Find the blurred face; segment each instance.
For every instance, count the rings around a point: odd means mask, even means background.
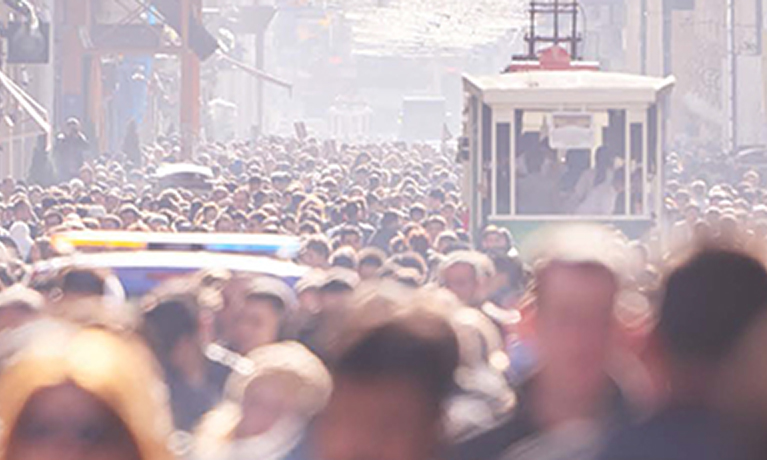
[[[717,209],[709,209],[706,214],[705,218],[707,222],[710,226],[714,228],[718,227],[719,222],[721,214],[720,213]]]
[[[0,185],[0,191],[3,195],[6,200],[12,195],[15,185],[13,179],[5,178]]]
[[[267,432],[281,419],[290,415],[295,409],[296,397],[299,389],[294,381],[286,377],[274,376],[255,380],[246,388],[242,402],[242,418],[236,430],[235,437],[242,438],[257,436]]]
[[[410,215],[411,219],[415,222],[421,222],[425,217],[425,213],[419,210],[415,210],[410,213]]]
[[[50,215],[45,218],[44,222],[46,227],[48,228],[52,228],[62,223],[62,220],[56,215]]]
[[[431,222],[426,226],[426,230],[429,235],[431,241],[435,241],[438,235],[445,230],[444,224],[443,226],[441,222]]]
[[[441,201],[437,198],[432,197],[428,197],[427,200],[427,206],[430,211],[434,211],[439,210],[442,205]]]
[[[140,460],[141,456],[132,437],[122,422],[104,403],[73,384],[65,384],[41,390],[33,396],[25,407],[11,436],[6,457],[9,460]]]
[[[303,264],[313,268],[323,268],[327,266],[328,260],[324,255],[317,251],[311,249],[307,249],[300,255],[300,260]]]
[[[336,380],[334,391],[328,406],[320,418],[314,438],[320,460],[428,460],[435,457],[440,444],[440,416],[428,404],[429,396],[417,385],[405,379],[386,377],[373,379],[341,378]]]
[[[93,173],[91,170],[87,169],[82,169],[84,170],[81,170],[79,175],[84,184],[88,185],[92,183],[93,181]]]
[[[491,232],[485,236],[482,242],[483,247],[486,251],[491,252],[505,253],[508,249],[506,240],[503,235],[497,232]]]
[[[29,198],[32,204],[36,205],[40,205],[42,198],[42,193],[36,190],[34,190],[29,193]]]
[[[438,240],[437,251],[443,254],[445,254],[448,248],[458,242],[453,238],[441,238],[439,239]]]
[[[127,228],[138,220],[134,213],[132,212],[125,212],[120,214],[120,219],[122,220],[123,224],[124,227]]]
[[[362,245],[361,238],[356,234],[346,234],[341,239],[341,246],[349,246],[358,251],[361,249]]]
[[[224,200],[224,199],[228,197],[228,193],[226,190],[218,189],[216,190],[215,190],[212,196],[212,197],[215,202],[219,202]]]
[[[265,299],[248,299],[240,310],[234,328],[235,342],[238,349],[241,353],[246,353],[260,346],[274,342],[278,339],[280,320],[280,316],[270,301]]]
[[[29,206],[25,204],[16,207],[14,211],[15,217],[17,220],[26,221],[31,219],[31,211]]]
[[[13,222],[14,218],[14,214],[13,209],[10,208],[3,210],[2,215],[3,222],[4,224],[8,223]]]
[[[108,195],[105,199],[104,205],[108,211],[112,211],[112,210],[116,209],[119,204],[119,198],[113,195]]]
[[[692,225],[696,223],[700,217],[698,209],[693,207],[688,207],[685,213],[685,218],[688,224]]]
[[[613,329],[613,309],[617,290],[613,280],[608,273],[600,269],[568,266],[550,267],[544,275],[545,279],[540,287],[538,302],[538,312],[536,330],[540,345],[542,358],[547,370],[562,381],[568,382],[575,388],[587,388],[600,386],[604,378],[604,367],[611,344]]]
[[[476,299],[477,293],[479,285],[474,267],[467,263],[457,263],[448,268],[444,273],[444,286],[459,298],[464,304],[471,305]]]
[[[248,232],[253,233],[259,233],[261,230],[261,224],[258,220],[254,218],[255,219],[249,219],[247,223],[247,227]]]
[[[272,182],[275,189],[281,192],[284,192],[287,188],[287,187],[289,183],[290,182],[280,179]]]
[[[441,215],[446,219],[448,223],[451,223],[455,217],[455,215],[456,211],[454,207],[450,206],[443,206],[442,210],[441,211]]]
[[[66,130],[68,135],[73,136],[78,134],[80,129],[79,125],[75,123],[68,123],[66,126]]]
[[[243,210],[247,210],[248,206],[249,197],[247,193],[243,191],[239,191],[234,195],[233,200],[234,206],[238,209]]]
[[[114,220],[110,219],[108,220],[104,220],[101,224],[102,228],[105,230],[119,230],[119,226],[117,222]]]
[[[207,208],[204,213],[204,217],[205,221],[209,223],[213,221],[217,218],[218,214],[218,212],[213,208]]]
[[[216,231],[221,232],[235,232],[236,228],[234,223],[232,220],[226,219],[222,219],[217,222],[216,227]]]

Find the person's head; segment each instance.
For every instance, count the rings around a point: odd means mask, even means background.
[[[429,237],[430,241],[436,241],[437,236],[448,228],[445,220],[443,216],[437,215],[433,215],[427,219],[424,225],[424,228]]]
[[[15,187],[15,180],[11,177],[5,177],[0,184],[0,192],[2,192],[3,197],[7,202],[12,195]]]
[[[111,192],[105,197],[104,201],[104,205],[107,211],[111,213],[117,211],[120,204],[120,199],[119,195],[115,192]]]
[[[327,268],[330,255],[330,245],[326,237],[322,235],[313,235],[307,238],[303,243],[299,258],[299,261],[303,264],[313,268]]]
[[[744,254],[721,250],[709,249],[695,254],[666,278],[656,334],[672,369],[671,377],[672,395],[678,398],[706,398],[710,405],[712,396],[718,399],[714,404],[720,404],[724,401],[734,405],[736,410],[747,410],[747,405],[760,412],[762,421],[767,415],[767,386],[764,382],[767,368],[763,363],[763,351],[767,337],[767,274],[761,263]]]
[[[360,218],[361,211],[359,202],[355,201],[350,201],[344,206],[343,211],[343,217],[345,222],[354,223],[358,222]]]
[[[355,226],[347,225],[339,230],[338,235],[339,243],[341,247],[348,246],[357,251],[361,250],[363,243],[363,236],[361,230]]]
[[[488,290],[493,297],[494,302],[501,306],[507,306],[511,303],[515,303],[523,293],[526,286],[526,275],[524,265],[519,257],[512,257],[507,255],[495,254],[491,256],[495,270],[495,274],[489,282]]]
[[[400,218],[398,213],[394,211],[385,211],[382,216],[380,225],[382,229],[393,230],[397,230],[400,225]]]
[[[74,136],[79,134],[81,130],[81,124],[78,119],[73,117],[74,118],[70,118],[66,121],[65,128],[65,133],[70,136]]]
[[[244,294],[244,301],[236,313],[233,335],[234,346],[239,353],[247,353],[261,346],[275,342],[279,339],[285,318],[297,303],[290,288],[280,280],[266,277],[261,277],[252,281]]]
[[[214,226],[216,232],[223,233],[232,233],[237,231],[237,226],[236,228],[235,222],[231,216],[227,214],[221,214],[216,220]]]
[[[342,246],[331,254],[330,259],[330,266],[352,270],[357,270],[358,262],[357,252],[352,247],[346,246]]]
[[[100,219],[101,227],[104,230],[118,230],[124,227],[121,219],[117,215],[110,214]]]
[[[135,206],[131,205],[125,205],[120,209],[119,213],[119,217],[125,229],[138,222],[141,218],[140,214],[138,210]]]
[[[261,232],[264,223],[268,217],[268,215],[261,211],[254,211],[249,214],[247,218],[246,226],[248,233],[257,233]]]
[[[332,355],[330,368],[335,383],[328,407],[321,413],[311,438],[321,458],[328,460],[424,460],[435,458],[443,446],[442,416],[444,403],[452,385],[454,372],[458,363],[458,345],[454,331],[443,318],[418,308],[372,323],[361,318],[349,322],[357,325],[358,330],[342,331],[345,343]],[[363,314],[367,309],[359,309]]]
[[[141,328],[143,336],[154,352],[158,360],[164,368],[178,371],[191,356],[198,362],[202,361],[200,307],[194,295],[190,294],[173,293],[162,297],[146,306],[143,316],[143,322]]]
[[[430,191],[427,197],[426,205],[429,212],[439,212],[441,208],[445,201],[445,194],[443,190],[439,188],[435,188]]]
[[[90,460],[169,460],[173,458],[165,445],[172,429],[161,383],[153,368],[151,357],[141,345],[100,330],[69,331],[63,329],[39,338],[23,350],[3,373],[0,379],[0,419],[4,428],[0,440],[3,460],[54,460],[67,459]]]
[[[455,220],[457,209],[456,205],[452,202],[447,202],[442,205],[440,210],[440,214],[445,218],[448,224],[452,225],[453,221]]]
[[[247,211],[249,207],[251,200],[251,196],[247,188],[241,187],[235,191],[232,198],[234,207],[239,210],[243,211]]]
[[[589,260],[575,261],[554,259],[541,266],[536,274],[535,304],[536,308],[536,334],[540,347],[541,363],[552,378],[567,382],[576,393],[586,392],[592,397],[601,390],[605,380],[605,366],[612,343],[614,328],[614,310],[619,288],[619,279],[611,269],[599,262]]]
[[[471,253],[466,251],[457,251],[449,255],[443,262],[439,269],[439,276],[440,284],[447,289],[455,294],[458,299],[466,305],[473,305],[478,301],[480,286],[478,269],[475,259]]]
[[[85,165],[80,168],[79,175],[80,180],[82,181],[84,185],[89,186],[93,183],[94,178],[94,174],[93,169],[88,166],[89,165]]]
[[[33,219],[32,208],[30,204],[25,198],[15,200],[12,206],[14,218],[17,221],[29,221]]]
[[[107,293],[106,280],[107,275],[103,272],[95,269],[74,267],[64,271],[60,276],[60,287],[63,298],[71,302],[81,299],[91,297],[102,297]]]
[[[511,250],[512,246],[511,236],[509,232],[492,224],[483,230],[481,237],[481,250],[486,253],[507,254]]]
[[[712,206],[707,209],[705,215],[705,220],[709,225],[713,229],[718,229],[720,220],[722,213],[720,209]]]
[[[370,247],[362,250],[358,256],[358,265],[357,269],[361,280],[365,280],[372,279],[378,276],[379,271],[384,264],[387,255],[379,249]]]
[[[257,192],[261,190],[263,183],[263,179],[259,176],[255,175],[248,178],[248,189],[251,194],[255,194]]]
[[[694,226],[695,222],[696,224],[700,218],[700,208],[696,204],[692,203],[687,205],[685,209],[685,219],[686,223],[690,226]]]
[[[200,213],[199,223],[206,223],[211,224],[215,222],[219,215],[219,210],[218,206],[214,203],[207,203],[201,208]]]
[[[693,195],[697,199],[704,199],[707,192],[707,186],[705,181],[701,180],[696,180],[691,184],[690,189]],[[702,204],[701,202],[697,204]]]
[[[411,221],[420,223],[424,220],[427,214],[426,208],[423,204],[417,203],[412,206],[409,211],[409,216]]]
[[[446,254],[451,247],[460,242],[455,232],[449,231],[444,231],[437,236],[435,247],[438,252],[442,254]]]

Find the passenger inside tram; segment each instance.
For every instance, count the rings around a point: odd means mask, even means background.
[[[615,156],[607,147],[603,146],[597,149],[594,167],[583,173],[576,186],[570,202],[570,209],[573,209],[575,214],[588,215],[606,215],[614,213],[616,197],[620,191],[616,189],[615,178]]]
[[[532,149],[523,154],[525,173],[518,176],[517,195],[519,201],[517,212],[521,214],[552,214],[560,212],[558,208],[559,202],[558,178],[560,169],[557,160],[556,153],[542,146],[537,149]]]
[[[499,214],[511,213],[511,191],[508,186],[509,164],[513,152],[515,178],[513,206],[516,215],[637,216],[645,214],[647,184],[652,183],[654,175],[652,140],[645,149],[645,134],[640,123],[626,123],[625,116],[618,111],[609,111],[605,113],[594,113],[588,128],[578,125],[586,123],[574,116],[562,125],[551,121],[547,113],[525,112],[518,122],[522,132],[518,132],[510,146],[505,140],[509,136],[509,124],[499,124],[496,164],[496,209]]]

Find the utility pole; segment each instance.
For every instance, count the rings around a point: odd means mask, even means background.
[[[192,159],[194,150],[200,131],[200,59],[191,47],[190,38],[190,18],[200,19],[202,10],[202,0],[181,0],[181,39],[182,43],[181,58],[181,84],[180,113],[181,155],[183,159],[188,160]]]
[[[264,119],[264,89],[262,79],[258,78],[255,83],[256,87],[257,106],[256,109],[256,121],[257,125],[256,130],[257,135],[261,135],[264,131],[263,127]],[[266,27],[260,27],[256,30],[255,39],[255,66],[258,71],[264,71],[264,57],[265,47],[264,43]],[[254,8],[260,7],[260,0],[254,0]]]
[[[735,0],[727,0],[726,24],[727,32],[727,41],[726,39],[729,85],[727,92],[727,112],[728,118],[727,141],[727,148],[733,153],[738,146],[738,115],[737,92],[738,68],[736,42]]]
[[[252,8],[249,13],[243,16],[248,18],[253,28],[251,33],[255,33],[255,67],[257,71],[264,72],[265,68],[265,44],[266,30],[276,11],[273,6],[265,5],[261,5],[261,0],[253,0]],[[256,88],[256,131],[260,136],[264,131],[264,90],[263,79],[259,78],[255,82]]]

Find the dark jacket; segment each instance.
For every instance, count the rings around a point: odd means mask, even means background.
[[[764,458],[757,453],[731,423],[727,423],[710,411],[700,407],[677,407],[666,408],[645,422],[625,428],[614,435],[598,458],[602,460],[686,460],[690,459],[701,460],[745,460]]]

